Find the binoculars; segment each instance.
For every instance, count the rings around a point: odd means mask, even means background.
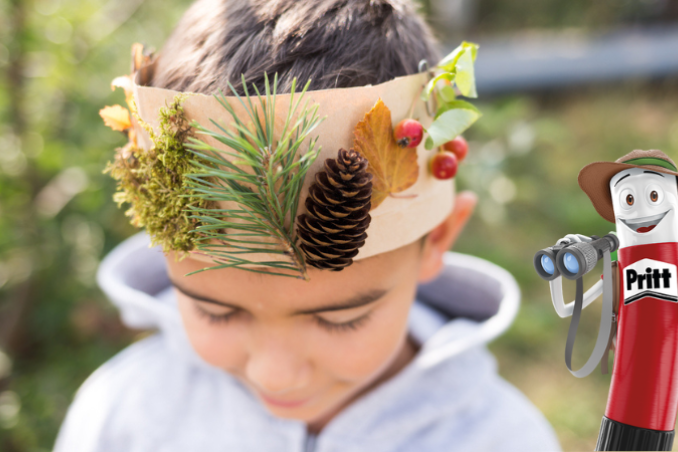
[[[603,253],[607,250],[613,252],[617,250],[619,246],[618,238],[613,234],[608,234],[603,237],[591,236],[591,242],[573,242],[555,245],[541,250],[536,253],[533,261],[535,269],[542,279],[550,281],[561,275],[568,279],[573,280],[580,278],[593,269],[598,261],[603,257]]]

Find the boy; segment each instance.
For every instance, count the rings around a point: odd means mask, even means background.
[[[96,371],[79,391],[58,438],[55,451],[315,451],[558,450],[558,442],[540,413],[521,394],[497,376],[494,360],[481,344],[506,329],[516,312],[519,293],[511,276],[483,260],[447,253],[474,209],[476,200],[470,192],[457,195],[453,210],[425,235],[398,247],[353,262],[337,272],[308,267],[308,281],[254,273],[235,268],[223,268],[187,275],[205,267],[195,254],[181,261],[149,247],[143,234],[129,239],[106,258],[99,271],[99,284],[119,307],[128,326],[160,329],[162,333],[134,344]],[[240,73],[251,84],[263,87],[263,73],[279,75],[279,92],[289,92],[293,78],[312,81],[309,90],[380,84],[400,76],[417,73],[419,60],[439,61],[432,36],[407,0],[328,0],[320,1],[266,0],[198,0],[186,14],[158,57],[151,83],[156,88],[212,94],[232,83],[237,93],[244,94]]]

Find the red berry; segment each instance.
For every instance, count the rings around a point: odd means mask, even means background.
[[[429,160],[429,169],[435,178],[442,180],[453,178],[456,175],[458,167],[458,159],[454,153],[447,151],[439,151]]]
[[[424,128],[418,121],[411,119],[404,119],[397,124],[394,130],[394,137],[398,145],[402,147],[408,147],[412,148],[417,147],[422,140],[423,136]]]
[[[446,151],[453,152],[456,156],[459,162],[462,162],[465,158],[468,152],[468,143],[462,136],[458,136],[452,140],[445,143],[443,147]]]

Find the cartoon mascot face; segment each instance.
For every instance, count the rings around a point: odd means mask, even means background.
[[[610,189],[615,217],[617,233],[621,247],[655,243],[675,242],[678,235],[678,231],[676,223],[676,211],[678,207],[678,187],[676,177],[672,175],[639,168],[631,168],[622,171],[613,176],[610,182]]]

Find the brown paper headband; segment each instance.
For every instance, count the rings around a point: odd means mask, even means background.
[[[454,202],[454,179],[438,180],[429,173],[428,162],[435,151],[425,149],[423,139],[408,158],[400,158],[395,162],[387,162],[392,155],[400,151],[387,142],[387,138],[393,140],[392,134],[379,134],[375,131],[383,126],[390,113],[389,128],[406,118],[416,119],[427,130],[436,117],[435,102],[426,103],[420,96],[431,79],[430,71],[396,78],[384,83],[359,87],[305,91],[302,103],[317,107],[317,116],[324,119],[311,132],[296,154],[297,158],[309,149],[309,142],[317,137],[315,148],[321,149],[310,166],[300,187],[297,210],[290,230],[298,231],[299,216],[321,217],[334,208],[333,201],[345,207],[342,212],[349,212],[349,206],[355,206],[355,213],[347,214],[347,225],[360,211],[360,200],[347,198],[349,202],[330,198],[339,192],[337,187],[331,186],[322,193],[317,181],[316,174],[329,171],[325,160],[334,160],[334,178],[351,178],[350,170],[342,165],[338,156],[348,157],[348,150],[355,149],[353,171],[359,175],[358,160],[371,171],[370,182],[373,189],[372,201],[376,199],[374,192],[378,187],[387,192],[383,200],[362,209],[362,213],[369,212],[365,238],[350,260],[363,259],[399,248],[415,241],[438,225],[452,211]],[[119,130],[127,130],[137,153],[149,152],[159,146],[153,139],[162,135],[162,108],[173,105],[180,95],[182,113],[187,122],[223,134],[227,130],[238,135],[233,118],[215,96],[187,93],[147,86],[141,83],[152,78],[155,63],[148,60],[144,66],[133,64],[136,70],[128,80],[117,79],[116,86],[123,86],[132,100],[141,123],[131,120],[131,126],[119,126]],[[276,94],[275,99],[275,120],[273,130],[273,141],[279,140],[285,117],[289,112],[291,94]],[[233,266],[250,269],[267,266],[267,262],[283,260],[291,256],[262,252],[247,253],[246,262]],[[192,135],[235,165],[239,161],[229,146],[211,136],[192,133]],[[243,105],[236,96],[224,96],[221,101],[226,102],[239,119],[248,118],[248,104]],[[190,256],[195,259],[225,265],[225,259],[197,250],[190,250]],[[393,173],[409,171],[411,176],[392,177],[395,181],[384,183],[381,176],[389,171]],[[232,201],[220,201],[215,204],[215,208],[233,211],[239,203]],[[313,240],[318,239],[318,249],[323,250],[330,232],[319,230],[327,235],[314,234]],[[313,198],[319,209],[308,212],[309,189],[317,194]],[[347,182],[349,187],[365,182],[363,175]],[[318,255],[304,251],[305,258],[312,263]],[[411,180],[404,188],[397,186],[398,178]],[[256,108],[258,101],[257,95],[250,90],[250,96]],[[222,231],[226,236],[237,230],[226,227]],[[296,103],[302,89],[300,85],[294,99]],[[347,238],[345,231],[339,231],[337,237]],[[266,240],[274,249],[277,240]],[[212,121],[224,128],[221,133]],[[140,60],[133,50],[134,62]],[[341,149],[347,151],[343,154],[337,152]]]

